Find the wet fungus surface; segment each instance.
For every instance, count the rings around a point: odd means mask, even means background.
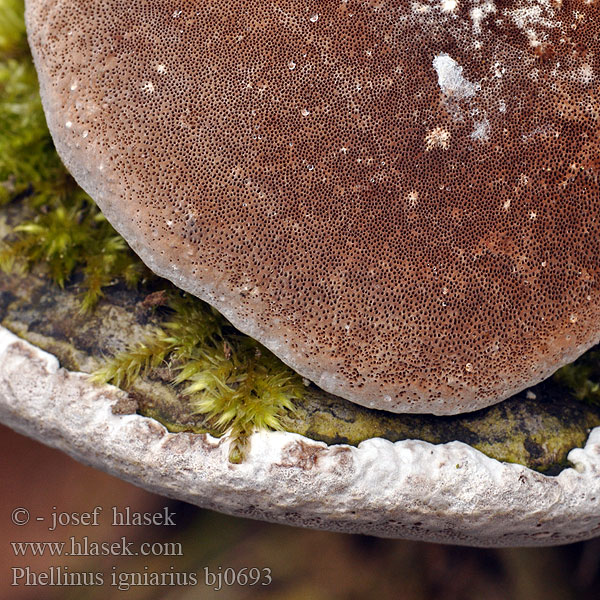
[[[291,366],[324,389],[364,405],[400,412],[454,413],[482,408],[535,384],[600,340],[600,3],[594,0],[276,1],[217,1],[27,0],[28,29],[50,130],[65,164],[131,246],[154,271],[214,305],[240,329],[261,341]]]

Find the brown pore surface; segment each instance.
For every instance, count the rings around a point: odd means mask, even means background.
[[[600,186],[600,3],[593,0],[502,0],[368,1],[226,0],[214,1],[28,0],[28,27],[50,128],[65,163],[135,250],[155,271],[215,305],[238,327],[263,342],[291,366],[327,390],[366,405],[401,412],[455,413],[489,405],[541,380],[600,340]]]

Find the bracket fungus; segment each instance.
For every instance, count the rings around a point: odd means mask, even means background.
[[[217,1],[27,0],[28,31],[50,129],[63,162],[150,269],[217,307],[234,325],[260,341],[301,374],[331,392],[358,403],[392,411],[449,414],[485,407],[535,384],[600,340],[600,121],[600,5],[594,0],[439,0]]]

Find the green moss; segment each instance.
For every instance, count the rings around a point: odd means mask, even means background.
[[[226,434],[231,438],[230,460],[235,463],[243,460],[249,435],[257,429],[282,429],[282,418],[290,411],[294,411],[294,402],[302,397],[304,387],[301,378],[286,367],[271,353],[251,338],[239,334],[212,308],[195,298],[179,292],[171,292],[165,302],[173,312],[157,330],[131,349],[114,357],[92,375],[96,382],[111,382],[127,389],[142,375],[162,365],[173,374],[171,380],[189,400],[191,413],[203,415],[205,429],[218,436]]]
[[[24,11],[24,0],[0,0],[0,13],[2,17],[0,21],[0,55],[7,57],[20,57],[29,54],[27,42],[25,25],[23,17]]]
[[[27,198],[32,209],[33,217],[13,228],[13,238],[0,251],[0,268],[7,272],[18,266],[22,268],[28,268],[41,263],[45,264],[53,281],[63,288],[78,267],[83,273],[81,310],[85,312],[93,308],[102,294],[102,289],[113,283],[116,278],[121,277],[130,285],[136,285],[146,273],[145,267],[132,255],[123,239],[117,234],[85,193],[74,185],[70,179],[63,182],[63,189],[48,197],[40,204],[40,198],[35,187],[33,195]]]
[[[56,154],[52,149],[52,141],[47,129],[37,87],[37,78],[30,57],[10,58],[0,52],[0,133],[0,206],[13,198],[27,193],[33,184],[37,186],[37,193],[40,198],[53,196],[57,186],[64,182],[64,171]]]

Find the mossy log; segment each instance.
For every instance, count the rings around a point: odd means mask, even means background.
[[[285,429],[330,444],[343,443],[355,445],[368,438],[381,437],[389,440],[418,439],[434,443],[462,441],[499,460],[519,463],[547,474],[555,474],[567,465],[567,454],[573,447],[583,447],[591,428],[600,425],[600,408],[575,399],[570,391],[552,379],[501,403],[470,414],[448,417],[437,417],[426,415],[398,415],[366,409],[324,392],[311,384],[307,385],[302,401],[296,403],[296,409],[285,417],[283,423]],[[104,289],[104,296],[90,315],[81,311],[81,278],[77,273],[63,289],[52,282],[41,265],[28,273],[18,271],[0,276],[0,323],[24,339],[57,356],[64,368],[90,373],[102,366],[107,357],[127,349],[160,326],[161,314],[147,298],[157,290],[169,288],[171,284],[162,280],[153,280],[151,285],[134,291],[119,283]],[[213,432],[203,415],[194,414],[189,398],[177,387],[169,383],[174,378],[169,366],[165,364],[140,377],[130,388],[131,407],[162,422],[171,431]],[[0,239],[6,236],[12,224],[22,219],[20,203],[14,202],[0,210]]]

